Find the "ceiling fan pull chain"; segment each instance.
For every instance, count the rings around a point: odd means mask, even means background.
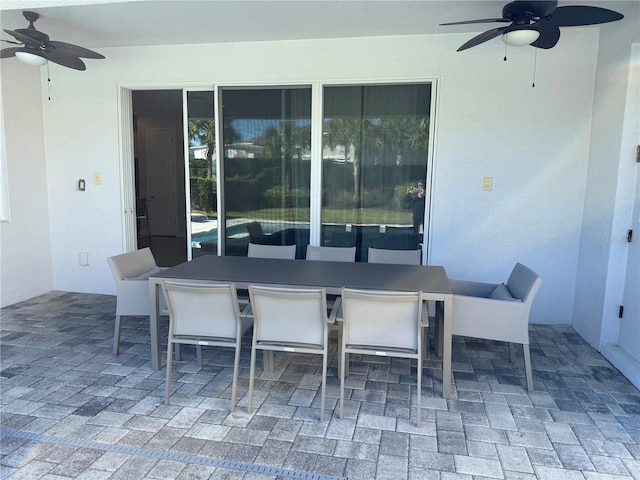
[[[534,58],[533,73],[532,88],[535,88],[536,67],[537,63],[537,53],[538,49],[536,47],[534,50]]]
[[[505,41],[505,51],[503,61],[507,61],[507,47],[508,45]]]
[[[49,70],[49,62],[47,62],[47,80],[48,94],[48,98],[49,102],[51,100],[50,91],[50,82],[51,82]]]

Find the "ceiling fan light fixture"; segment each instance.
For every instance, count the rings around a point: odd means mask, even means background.
[[[47,63],[47,59],[33,53],[23,51],[15,52],[15,56],[24,63],[31,66],[42,66]]]
[[[540,37],[540,32],[536,30],[530,29],[521,29],[517,30],[512,30],[507,32],[502,35],[502,39],[507,45],[514,46],[522,46],[529,45],[536,41]]]

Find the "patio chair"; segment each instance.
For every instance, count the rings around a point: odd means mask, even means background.
[[[340,418],[343,418],[344,402],[345,378],[350,353],[415,359],[417,363],[417,406],[416,425],[420,426],[421,408],[422,364],[421,333],[422,304],[420,292],[358,290],[342,288],[342,316],[343,330],[341,346],[341,364],[345,367],[340,369]]]
[[[247,257],[262,258],[285,259],[295,259],[296,249],[296,245],[266,245],[249,243],[248,253]]]
[[[317,246],[308,245],[306,252],[306,260],[323,261],[353,262],[355,261],[356,247],[339,247]]]
[[[327,304],[325,290],[321,288],[281,288],[250,285],[249,289],[254,323],[250,369],[248,413],[254,409],[252,403],[255,375],[256,352],[260,349],[271,354],[276,351],[292,353],[304,353],[322,355],[322,375],[320,420],[324,422],[325,412],[325,400],[328,357],[328,332],[331,324],[335,319],[335,315],[327,315]]]
[[[114,356],[119,354],[121,323],[122,316],[150,316],[150,306],[148,278],[162,270],[157,265],[150,248],[145,248],[131,252],[110,257],[107,262],[112,272],[115,282],[117,298],[113,350]]]
[[[368,252],[368,263],[392,264],[415,265],[420,265],[421,250],[399,250],[381,249],[369,247]]]
[[[532,270],[518,262],[513,269],[506,284],[495,284],[457,280],[450,280],[453,293],[453,303],[452,307],[453,317],[452,334],[475,338],[509,342],[511,363],[515,361],[514,343],[522,344],[524,359],[527,387],[529,391],[533,391],[533,382],[530,356],[528,327],[530,310],[536,295],[542,283],[542,279]],[[439,310],[437,326],[441,325],[442,321],[441,311]]]
[[[165,296],[170,317],[167,354],[166,389],[165,404],[170,404],[173,345],[190,344],[197,347],[199,365],[202,366],[202,357],[200,347],[205,346],[230,347],[235,349],[230,410],[234,412],[235,408],[242,335],[251,327],[252,321],[246,310],[241,314],[234,284],[208,284],[163,280],[162,289]]]

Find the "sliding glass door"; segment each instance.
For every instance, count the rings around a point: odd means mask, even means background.
[[[405,84],[237,88],[219,87],[216,99],[213,91],[186,91],[189,147],[189,177],[192,257],[203,254],[246,255],[249,243],[296,245],[296,258],[304,258],[307,244],[357,247],[356,261],[367,261],[369,247],[393,249],[420,249],[426,241],[430,191],[429,164],[432,84],[426,82]],[[312,103],[317,106],[312,116]]]
[[[323,94],[322,217],[321,244],[329,246],[357,246],[357,261],[367,261],[368,247],[392,249],[421,249],[424,237],[425,208],[428,195],[426,179],[429,144],[429,130],[431,95],[431,84],[404,84],[400,85],[325,86]]]
[[[189,190],[191,249],[192,259],[204,253],[217,254],[218,237],[217,180],[216,175],[216,126],[214,110],[214,91],[187,91],[186,95],[188,120],[187,121]]]
[[[222,170],[225,219],[225,239],[224,254],[229,255],[247,255],[248,243],[291,245],[295,243],[298,247],[297,256],[303,259],[309,239],[310,183],[311,175],[311,87],[294,88],[221,89],[223,159]]]

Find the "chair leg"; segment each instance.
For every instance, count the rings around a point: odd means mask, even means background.
[[[436,353],[437,357],[442,357],[443,353],[443,336],[444,330],[443,326],[444,318],[444,311],[443,302],[436,302],[436,313],[434,331],[435,336],[434,340],[436,344]]]
[[[204,367],[203,366],[202,350],[201,345],[196,345],[196,352],[198,363],[200,368]]]
[[[252,412],[252,399],[254,382],[255,370],[256,352],[255,343],[252,347],[251,356],[249,385],[248,402],[247,410],[250,415]]]
[[[327,348],[328,348],[326,343],[328,339],[325,339],[325,351],[323,354],[323,369],[322,376],[321,399],[321,404],[320,421],[324,423],[325,417],[325,402],[326,388],[327,366],[328,361],[327,359],[328,355]]]
[[[263,371],[268,373],[272,373],[274,370],[273,351],[264,349],[266,350],[263,350]]]
[[[530,352],[528,344],[523,344],[523,351],[524,355],[525,369],[527,384],[528,391],[533,391],[533,386],[532,369],[530,357]]]
[[[346,355],[344,351],[344,345],[341,345],[340,361],[340,365],[342,365],[342,368],[340,368],[340,418],[343,419],[344,395],[344,389],[346,364]]]
[[[342,341],[343,335],[343,329],[341,324],[337,329],[337,333],[338,337],[337,341],[338,347],[338,371],[339,377],[344,371],[344,377],[349,377],[349,368],[348,355],[342,355],[342,351],[343,345]]]
[[[417,408],[416,425],[419,429],[421,425],[421,399],[422,377],[423,372],[422,369],[422,357],[423,356],[419,355],[417,361]]]
[[[421,328],[422,334],[422,346],[421,351],[422,349],[421,355],[423,359],[427,359],[428,345],[428,326],[426,326]]]
[[[172,362],[172,354],[173,342],[169,339],[167,350],[167,355],[166,378],[166,385],[165,404],[170,405],[171,384]]]
[[[241,344],[238,338],[235,351],[234,366],[232,385],[231,404],[230,411],[234,412],[236,406],[237,396],[237,387],[240,357]]]
[[[115,321],[115,325],[113,345],[113,354],[117,356],[119,353],[120,334],[121,326],[121,315],[116,315]]]
[[[515,356],[516,358],[515,351],[515,346],[513,343],[509,342],[508,344],[509,348],[510,358],[511,363],[515,363]]]

